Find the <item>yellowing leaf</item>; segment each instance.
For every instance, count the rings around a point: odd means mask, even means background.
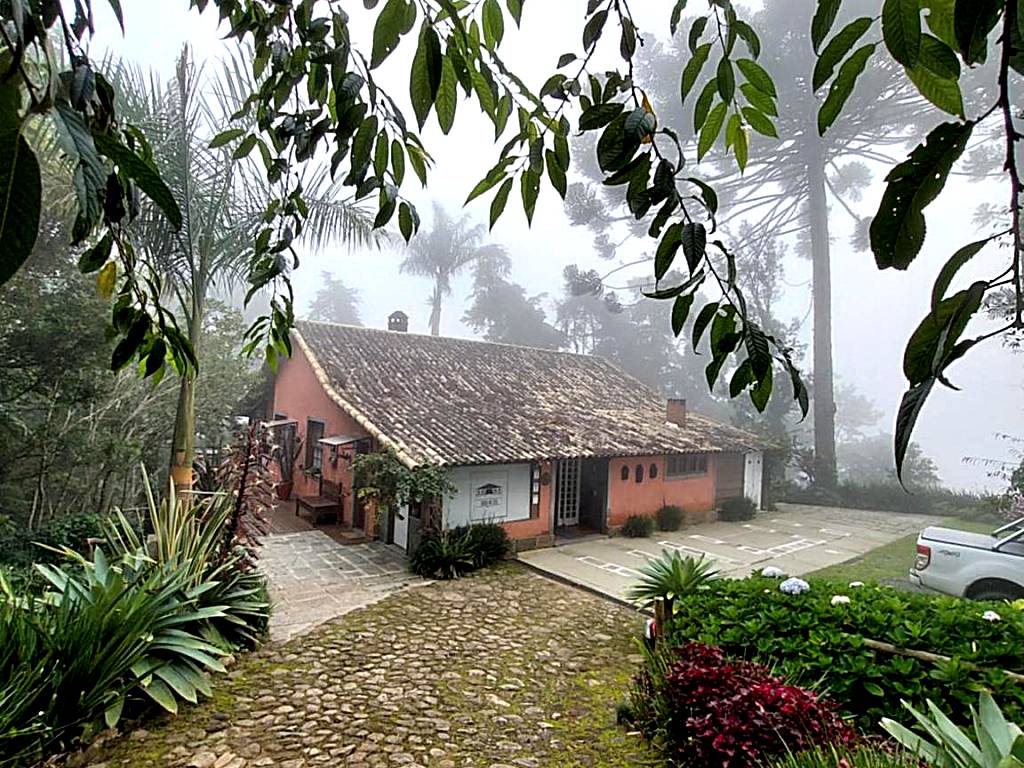
[[[100,295],[104,300],[108,300],[112,297],[115,286],[117,274],[117,267],[116,262],[111,261],[102,268],[97,278],[97,288]]]

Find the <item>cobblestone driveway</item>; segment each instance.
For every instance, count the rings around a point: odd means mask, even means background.
[[[614,706],[626,696],[630,674],[638,661],[632,639],[641,622],[635,613],[509,564],[460,581],[431,584],[392,595],[374,605],[349,613],[286,645],[272,646],[241,660],[228,679],[215,681],[215,699],[109,745],[92,755],[92,766],[232,768],[343,766],[351,768],[524,768],[615,767],[656,764],[644,745],[615,726]]]
[[[397,548],[378,542],[342,546],[318,529],[270,536],[265,539],[260,563],[268,578],[268,587],[273,604],[271,623],[271,640],[277,642],[287,640],[322,622],[371,603],[392,592],[420,580],[409,573],[406,558]]]

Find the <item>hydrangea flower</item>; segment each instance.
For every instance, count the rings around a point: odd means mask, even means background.
[[[994,611],[989,610],[982,613],[982,618],[987,621],[992,622],[1000,621],[1001,619],[1000,615]]]
[[[810,591],[810,585],[805,581],[795,577],[784,580],[779,587],[780,591],[786,594],[793,595],[803,594]]]
[[[773,566],[766,566],[761,572],[761,576],[769,578],[774,578],[778,579],[783,578],[787,575],[781,569]]]
[[[848,586],[851,588],[857,588],[862,587],[864,586],[864,582],[860,581],[851,581]]]
[[[831,599],[830,604],[834,606],[841,604],[849,604],[851,601],[849,597],[844,595],[834,595]]]

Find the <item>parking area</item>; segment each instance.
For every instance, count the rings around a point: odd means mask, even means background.
[[[620,598],[639,575],[639,570],[647,560],[658,556],[665,550],[676,550],[685,555],[704,556],[714,561],[723,575],[739,579],[767,566],[776,566],[791,575],[800,575],[846,561],[940,521],[939,517],[800,505],[778,504],[778,511],[759,513],[755,520],[743,523],[718,522],[687,527],[675,532],[657,532],[649,538],[602,537],[556,547],[521,553],[518,558],[534,567],[574,583]]]

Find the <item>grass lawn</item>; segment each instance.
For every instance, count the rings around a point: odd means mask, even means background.
[[[915,560],[918,534],[911,534],[845,562],[815,571],[806,575],[844,582],[855,581],[875,581],[911,588],[907,575]],[[999,523],[955,518],[941,523],[942,527],[955,528],[988,534],[997,527]]]

